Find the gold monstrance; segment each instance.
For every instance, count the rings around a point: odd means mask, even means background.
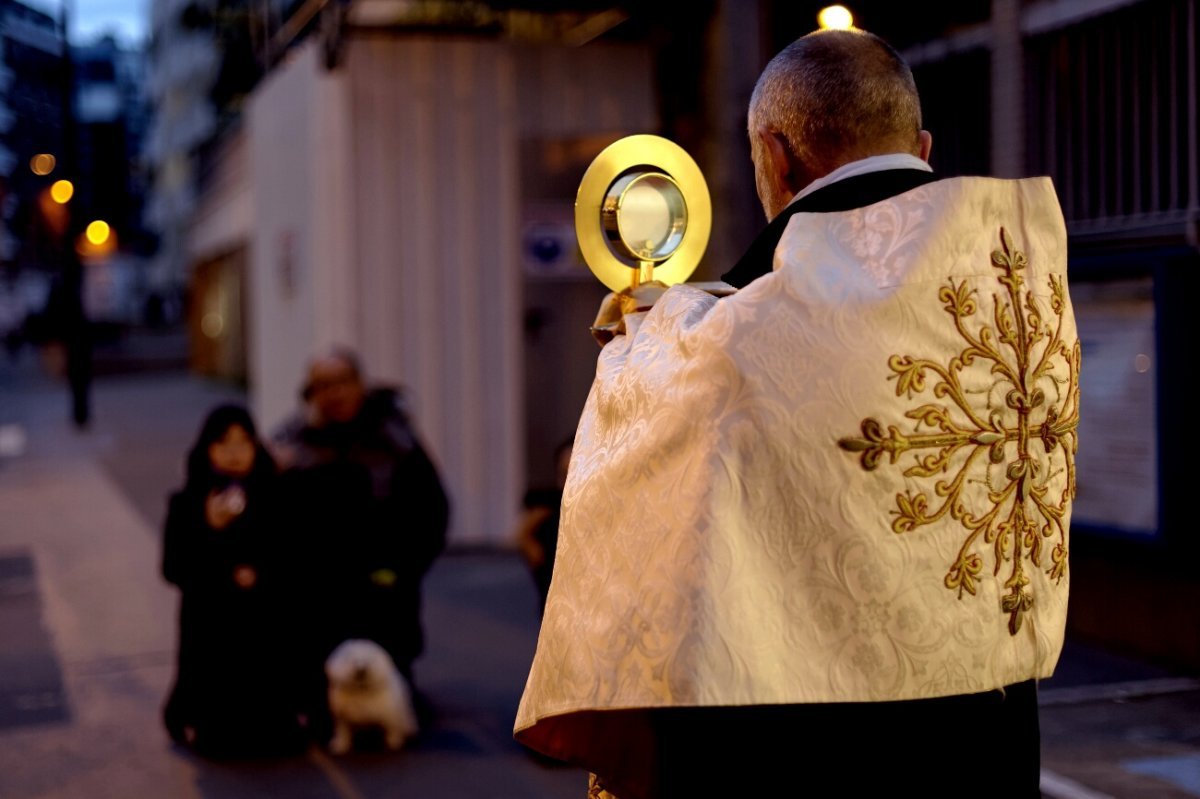
[[[683,282],[692,274],[704,253],[711,230],[711,202],[705,179],[693,159],[675,143],[655,135],[634,135],[620,139],[604,149],[588,167],[578,190],[575,208],[576,235],[584,258],[592,272],[613,292],[622,293],[652,280],[668,285]]]

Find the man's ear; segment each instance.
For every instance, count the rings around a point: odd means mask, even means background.
[[[928,163],[932,147],[932,135],[927,131],[923,129],[919,131],[919,157],[924,161]]]
[[[780,132],[761,126],[754,130],[765,156],[764,161],[765,176],[779,195],[789,198],[796,194],[806,184],[798,173],[798,165],[788,143]]]

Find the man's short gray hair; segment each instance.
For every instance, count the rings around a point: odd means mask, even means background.
[[[879,37],[864,31],[818,31],[796,40],[772,59],[759,78],[751,99],[748,119],[751,137],[759,126],[779,132],[786,139],[795,156],[811,168],[826,173],[847,162],[885,152],[919,153],[920,103],[912,73],[897,52]]]

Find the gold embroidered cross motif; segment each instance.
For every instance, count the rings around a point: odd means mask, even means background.
[[[877,468],[885,454],[892,465],[911,449],[916,463],[904,471],[905,477],[924,478],[946,475],[932,486],[940,505],[934,509],[925,491],[898,493],[891,528],[900,535],[951,517],[969,532],[943,582],[948,589],[973,595],[985,562],[976,547],[980,540],[993,551],[995,577],[1006,564],[1010,565],[1000,609],[1009,616],[1009,633],[1015,636],[1034,602],[1025,563],[1043,570],[1057,584],[1066,573],[1068,552],[1064,518],[1076,488],[1074,457],[1077,447],[1080,347],[1077,337],[1064,341],[1063,326],[1067,300],[1063,276],[1049,275],[1050,316],[1024,285],[1025,254],[1015,248],[1008,230],[1000,228],[1001,249],[992,251],[991,264],[1004,273],[998,278],[1005,290],[993,294],[993,318],[968,329],[978,311],[977,291],[951,279],[938,293],[966,347],[947,363],[893,354],[888,364],[897,383],[896,394],[910,399],[925,391],[927,374],[936,379],[932,395],[948,404],[927,403],[906,412],[910,431],[869,418],[861,422],[862,437],[846,437],[837,442],[844,450],[861,453],[860,462],[868,472]],[[991,388],[972,404],[960,378],[973,369],[985,369],[991,376]],[[963,492],[969,482],[986,485],[987,507],[969,508]],[[1050,478],[1066,474],[1061,496],[1051,496]],[[1066,377],[1054,373],[1055,365],[1066,365]],[[1043,550],[1053,542],[1047,563]]]

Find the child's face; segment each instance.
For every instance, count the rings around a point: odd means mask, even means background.
[[[213,469],[217,472],[233,478],[247,477],[253,468],[256,451],[254,442],[244,428],[235,424],[229,428],[222,437],[211,444],[208,449],[208,456]]]

